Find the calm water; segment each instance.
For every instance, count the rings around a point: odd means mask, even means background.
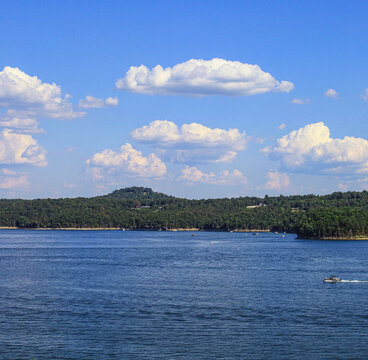
[[[295,359],[368,359],[368,283],[323,284],[322,278],[333,273],[347,280],[368,280],[368,242],[345,242],[296,240],[294,235],[261,234],[257,236],[234,233],[193,233],[97,231],[0,231],[0,359]]]

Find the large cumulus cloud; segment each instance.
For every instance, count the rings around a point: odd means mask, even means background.
[[[219,58],[215,58],[211,60],[195,59],[189,60],[171,67],[164,68],[160,65],[156,66],[151,70],[144,65],[138,66],[131,66],[125,76],[116,82],[117,89],[122,90],[145,94],[174,95],[180,95],[200,97],[211,95],[241,96],[245,96],[271,92],[290,92],[294,87],[293,83],[286,81],[278,81],[269,73],[265,72],[257,65],[253,65],[236,61],[231,61]]]
[[[83,115],[83,113],[73,111],[68,95],[63,96],[60,87],[54,83],[51,84],[43,82],[36,76],[31,76],[17,68],[6,66],[0,73],[0,107],[8,108],[17,111],[22,114],[26,112],[28,116],[32,114],[38,117],[56,118],[71,119]]]
[[[151,154],[146,157],[139,151],[133,148],[131,144],[127,143],[121,147],[119,151],[114,151],[110,149],[103,150],[102,152],[94,154],[91,158],[87,160],[87,164],[95,177],[102,179],[107,175],[111,174],[144,177],[159,177],[166,174],[166,166],[155,154]]]
[[[0,126],[3,127],[15,129],[19,132],[29,133],[44,132],[38,126],[38,120],[43,118],[66,119],[71,119],[83,116],[86,113],[74,111],[72,105],[69,100],[69,95],[63,95],[60,87],[54,83],[50,84],[42,81],[36,76],[30,76],[18,68],[7,66],[0,72],[0,108],[4,108],[5,112],[0,118]]]
[[[137,141],[151,145],[165,157],[175,162],[189,163],[208,162],[231,162],[236,156],[238,151],[245,149],[246,141],[246,136],[245,132],[241,132],[237,129],[226,129],[210,128],[198,123],[183,124],[180,128],[173,122],[165,120],[156,120],[147,125],[139,128],[131,132],[131,138]]]
[[[293,131],[283,137],[278,139],[275,145],[262,149],[271,159],[280,161],[282,168],[292,171],[319,174],[330,174],[353,175],[368,172],[368,142],[366,139],[347,136],[342,139],[335,139],[330,137],[330,129],[322,122],[310,124],[302,128]]]
[[[22,134],[18,134],[9,129],[6,129],[0,132],[0,164],[29,164],[37,166],[43,166],[47,165],[46,158],[45,156],[46,152],[37,142],[31,135]]]

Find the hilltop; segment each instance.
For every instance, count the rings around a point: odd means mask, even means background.
[[[175,199],[175,197],[167,195],[163,193],[153,191],[151,188],[145,187],[138,187],[134,186],[134,187],[123,188],[112,192],[101,197],[116,199],[121,199],[144,200],[148,200],[169,199]]]

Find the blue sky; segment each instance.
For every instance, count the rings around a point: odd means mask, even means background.
[[[155,190],[190,198],[256,195],[301,194],[366,189],[368,185],[368,82],[366,71],[368,52],[366,39],[368,2],[364,1],[174,1],[4,1],[0,3],[0,170],[0,197],[66,197],[99,195],[126,186],[150,186]]]

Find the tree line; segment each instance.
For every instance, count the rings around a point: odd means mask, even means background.
[[[84,198],[40,199],[31,200],[13,199],[0,199],[0,227],[37,228],[122,228],[132,230],[160,230],[180,228],[197,228],[201,230],[221,231],[250,230],[255,229],[288,232],[296,232],[299,236],[312,238],[329,237],[363,236],[368,234],[368,192],[338,192],[325,196],[308,195],[251,197],[193,200],[178,198],[153,191],[149,188],[133,187],[118,190],[103,196]]]

